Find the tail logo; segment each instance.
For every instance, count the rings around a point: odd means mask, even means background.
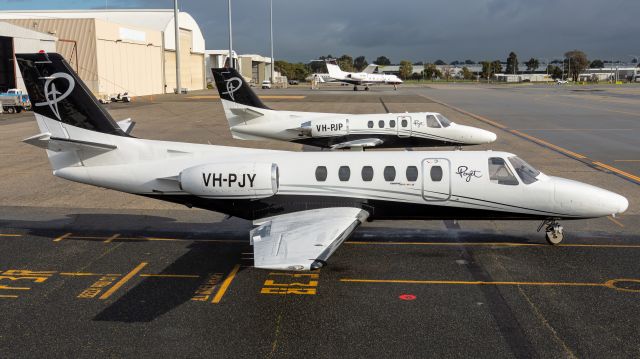
[[[60,116],[58,107],[58,103],[70,95],[73,90],[75,86],[75,82],[74,78],[70,75],[66,73],[59,72],[47,77],[44,86],[44,94],[47,101],[43,102],[35,103],[35,106],[43,106],[48,105],[52,111],[59,121],[62,121]],[[61,78],[66,80],[68,84],[68,88],[64,93],[60,93],[57,89],[53,80]]]
[[[236,92],[241,88],[242,84],[242,80],[238,77],[234,77],[227,80],[225,80],[226,86],[226,92],[222,92],[222,94],[228,94],[231,98],[232,101],[235,101],[234,94]]]

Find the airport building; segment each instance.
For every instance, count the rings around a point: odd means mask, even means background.
[[[234,50],[232,55],[234,60],[234,66],[247,82],[257,85],[270,78],[272,62],[270,57],[254,54],[237,55]],[[226,48],[225,50],[205,50],[205,57],[206,77],[207,83],[213,83],[211,68],[217,68],[224,67],[229,56],[229,52]],[[281,76],[279,73],[273,72],[277,83]]]
[[[124,10],[22,11],[10,11],[0,12],[0,20],[36,32],[57,38],[54,50],[62,54],[96,96],[101,97],[128,91],[131,96],[140,96],[174,92],[176,87],[176,52],[173,10],[142,10],[128,9]],[[205,43],[201,30],[193,18],[187,12],[179,12],[181,88],[189,90],[196,90],[205,88]]]
[[[0,92],[4,92],[15,87],[26,91],[22,77],[16,63],[12,61],[14,53],[30,53],[37,52],[41,50],[52,52],[56,50],[57,37],[51,35],[27,29],[23,27],[0,21]]]

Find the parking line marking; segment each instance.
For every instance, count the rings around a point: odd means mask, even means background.
[[[585,159],[586,156],[569,150],[556,145],[552,144],[548,142],[520,131],[513,129],[509,130],[510,132],[526,138],[532,141],[552,148],[558,151],[580,159]]]
[[[0,234],[0,237],[20,237],[23,235],[19,234]]]
[[[141,277],[147,277],[166,278],[200,278],[200,276],[196,274],[140,274]]]
[[[100,295],[99,299],[104,300],[108,298],[121,287],[143,269],[148,263],[146,262],[142,262],[135,268],[133,270],[123,277],[115,284],[101,296]]]
[[[236,264],[229,274],[222,283],[219,289],[214,297],[212,301],[212,303],[217,304],[219,303],[236,275],[240,268],[240,264]]]
[[[344,244],[367,245],[412,245],[435,246],[494,246],[498,247],[502,246],[507,247],[583,247],[606,248],[640,248],[640,244],[561,244],[554,246],[550,246],[549,244],[535,243],[492,242],[481,243],[475,242],[379,242],[349,241]]]
[[[635,180],[636,181],[640,182],[640,177],[633,175],[629,173],[616,168],[598,161],[594,161],[593,163],[594,165],[602,167],[611,171],[619,174],[625,177],[627,177]]]
[[[105,240],[104,243],[111,243],[111,242],[121,236],[119,235],[121,234],[115,234]]]
[[[619,221],[611,216],[607,216],[608,219],[615,224],[622,228],[626,227],[624,225],[624,224]]]
[[[18,296],[16,295],[0,295],[0,298],[18,298]]]
[[[53,242],[59,242],[67,238],[73,234],[71,233],[67,233],[54,239]]]
[[[105,274],[98,273],[80,272],[60,272],[59,275],[68,276],[105,276]],[[108,276],[120,276],[120,274],[111,274]]]

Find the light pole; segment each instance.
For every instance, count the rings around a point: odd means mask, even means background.
[[[632,55],[628,55],[633,58],[632,59],[636,60],[635,64],[633,61],[631,62],[633,69],[634,67],[633,74],[633,81],[635,82],[638,76],[637,73],[638,72],[637,67],[640,66],[640,65],[638,65],[640,57],[640,56],[631,54]]]
[[[231,6],[231,0],[228,0],[228,15],[229,35],[229,52],[228,56],[229,60],[229,64],[230,68],[234,68],[233,54],[232,45],[232,27]]]
[[[274,68],[275,64],[274,57],[273,36],[273,0],[270,0],[270,37],[271,57],[271,82],[273,85],[274,79]]]
[[[176,93],[181,94],[181,76],[180,67],[181,62],[180,49],[180,41],[179,22],[178,18],[179,14],[178,5],[178,0],[174,0],[174,22],[175,40],[176,62]]]

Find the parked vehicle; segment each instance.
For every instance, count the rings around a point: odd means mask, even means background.
[[[110,101],[113,102],[123,102],[127,103],[131,101],[131,99],[127,92],[123,92],[125,93],[119,93],[116,95],[111,97]]]
[[[299,83],[299,81],[297,80],[289,80],[289,85],[298,85]]]
[[[272,85],[271,87],[271,82],[268,80],[264,80],[261,85],[262,89],[271,89]]]
[[[0,93],[0,102],[3,111],[10,114],[23,112],[21,111],[25,110],[29,110],[31,106],[28,95],[22,92],[22,90],[16,89],[10,89],[5,93]]]

